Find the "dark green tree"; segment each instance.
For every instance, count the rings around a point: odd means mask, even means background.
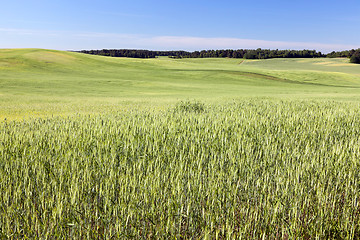
[[[360,50],[359,50],[353,54],[350,58],[350,63],[353,63],[360,64]]]

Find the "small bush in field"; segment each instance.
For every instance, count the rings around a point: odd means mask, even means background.
[[[175,109],[175,112],[191,112],[200,113],[205,111],[205,104],[197,101],[182,101],[176,104],[174,111]]]

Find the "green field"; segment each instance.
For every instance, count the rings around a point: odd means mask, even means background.
[[[259,60],[225,59],[133,59],[100,57],[67,52],[33,49],[0,50],[0,239],[360,239],[360,65],[349,64],[347,59],[281,59]]]
[[[310,99],[333,99],[350,100],[359,99],[360,87],[360,65],[348,63],[348,59],[272,59],[266,60],[218,59],[171,59],[167,58],[147,59],[137,59],[113,58],[58,51],[31,49],[17,49],[13,50],[0,50],[0,119],[21,119],[27,116],[47,116],[51,114],[57,115],[62,114],[67,115],[76,112],[89,113],[120,108],[125,105],[137,103],[138,107],[147,105],[152,107],[156,105],[160,107],[169,105],[185,99],[195,99],[215,102],[219,102],[245,98]]]

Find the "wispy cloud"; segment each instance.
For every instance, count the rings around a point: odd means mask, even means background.
[[[5,28],[0,28],[0,33],[8,34],[13,35],[28,35],[49,36],[53,36],[61,34],[61,32],[59,31],[45,31],[39,30],[23,29]],[[0,42],[1,44],[1,40],[0,38]]]
[[[128,13],[115,12],[107,11],[98,11],[97,13],[102,15],[106,15],[122,17],[126,17],[141,18],[147,18],[152,16],[149,15],[134,14]]]
[[[27,47],[33,47],[36,42],[36,47],[57,49],[64,50],[69,50],[113,48],[131,48],[161,50],[190,50],[188,51],[207,49],[254,49],[258,48],[281,49],[314,49],[319,51],[326,52],[350,49],[359,48],[360,44],[357,45],[308,42],[269,41],[264,40],[233,38],[211,38],[184,36],[152,36],[132,34],[101,33],[93,32],[78,32],[56,31],[30,30],[22,29],[0,28],[0,32],[2,36],[0,39],[0,47],[4,48]]]
[[[80,33],[72,33],[72,36],[80,38],[99,39],[142,39],[141,35],[129,34],[120,34],[106,33],[88,32],[82,32]]]
[[[5,33],[11,34],[26,35],[33,34],[37,32],[33,30],[20,29],[4,28],[0,28],[0,32]]]
[[[360,45],[336,44],[323,43],[305,42],[297,42],[275,41],[258,40],[252,39],[228,38],[211,38],[189,37],[162,36],[151,38],[154,44],[160,45],[166,48],[170,48],[180,46],[184,48],[193,49],[237,49],[241,48],[254,49],[258,48],[281,49],[313,49],[326,52],[334,50],[340,50],[356,48],[360,47]]]

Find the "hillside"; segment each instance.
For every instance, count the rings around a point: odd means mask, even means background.
[[[36,49],[6,49],[0,51],[0,117],[18,116],[32,112],[36,114],[49,113],[60,111],[70,112],[77,111],[81,108],[85,111],[93,112],[85,107],[90,106],[96,109],[99,104],[116,104],[125,102],[156,103],[169,103],[183,99],[201,99],[214,101],[246,97],[287,98],[334,98],[351,99],[356,98],[360,92],[360,65],[349,64],[347,59],[327,59],[323,58],[309,59],[285,59],[247,60],[216,58],[194,59],[172,59],[165,57],[150,59],[113,58],[60,51]]]

